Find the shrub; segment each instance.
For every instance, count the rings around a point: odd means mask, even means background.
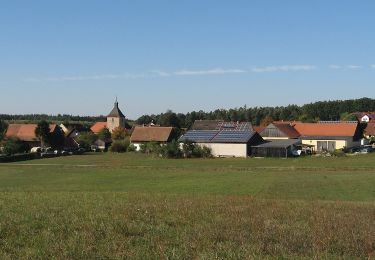
[[[346,156],[345,152],[342,150],[338,150],[340,149],[336,150],[333,152],[332,153],[333,156],[340,157]]]
[[[136,146],[134,144],[130,144],[127,150],[129,152],[136,152],[137,150]]]
[[[19,153],[24,153],[29,151],[30,149],[30,147],[17,138],[10,138],[6,140],[3,147],[2,152],[7,155],[11,155]]]
[[[182,147],[182,150],[184,157],[189,158],[208,158],[212,157],[212,152],[210,148],[205,146],[203,146],[203,147],[197,144],[190,142],[185,142]]]
[[[173,141],[165,145],[161,146],[161,148],[160,153],[163,158],[180,158],[182,157],[182,153],[179,147],[179,143],[177,141],[173,140]]]
[[[141,145],[140,150],[142,153],[151,154],[159,155],[161,150],[161,147],[159,143],[155,142],[149,142]]]
[[[126,152],[129,146],[129,144],[125,141],[117,141],[113,142],[110,148],[110,151],[114,153],[122,153]]]

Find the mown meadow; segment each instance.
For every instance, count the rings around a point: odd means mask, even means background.
[[[345,157],[281,159],[199,159],[179,160],[155,158],[139,154],[99,154],[55,158],[0,165],[0,259],[30,258],[85,259],[89,258],[112,259],[121,258],[144,259],[217,259],[290,258],[296,259],[315,258],[375,259],[375,154]]]

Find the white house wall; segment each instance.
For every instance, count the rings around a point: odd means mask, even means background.
[[[205,146],[211,149],[212,153],[213,156],[218,157],[241,157],[246,158],[247,156],[247,144],[242,144],[222,143],[198,143],[201,147]]]

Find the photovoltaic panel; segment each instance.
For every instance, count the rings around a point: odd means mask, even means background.
[[[218,134],[218,131],[216,130],[190,130],[192,131],[188,131],[180,140],[181,141],[203,142],[210,142],[214,136]]]
[[[230,143],[231,142],[238,143],[242,143],[246,142],[253,136],[254,132],[250,131],[220,131],[211,141],[211,142],[226,143],[226,142]]]

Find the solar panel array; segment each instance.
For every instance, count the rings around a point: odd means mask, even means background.
[[[227,142],[232,143],[230,142],[237,143],[243,143],[247,142],[253,135],[255,133],[248,130],[246,131],[221,131],[213,138],[212,142],[219,142],[217,143]]]
[[[216,130],[191,130],[185,133],[185,134],[181,139],[180,137],[180,141],[203,142],[208,142],[213,139],[216,134],[217,136],[218,131]]]
[[[187,132],[186,131],[185,135],[180,138],[179,141],[203,142],[224,143],[244,143],[248,142],[255,132],[249,130],[241,131],[229,131],[223,130],[219,131],[215,130],[191,130]]]

